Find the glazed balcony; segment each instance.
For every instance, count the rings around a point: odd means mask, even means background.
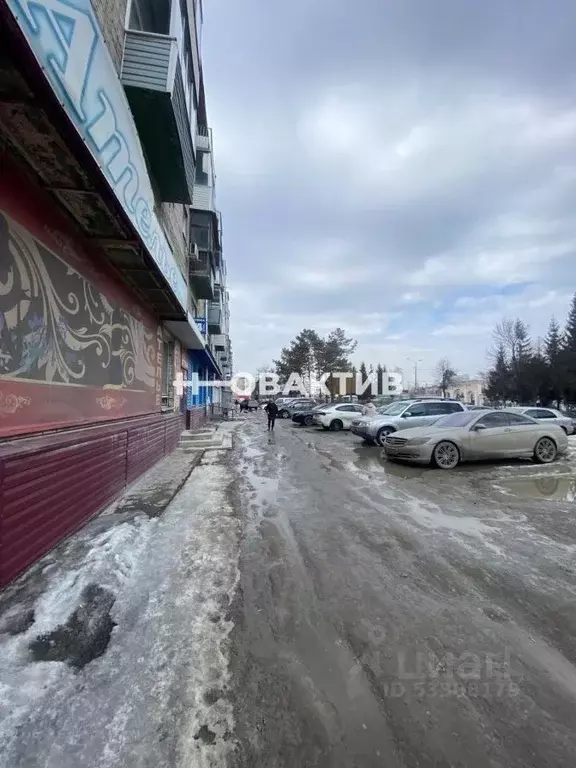
[[[222,309],[219,303],[215,302],[209,302],[207,316],[209,333],[214,334],[220,334],[222,330]]]
[[[217,334],[212,336],[212,341],[215,351],[223,351],[228,348],[228,344],[227,337],[223,334]]]
[[[197,125],[196,140],[196,145],[198,149],[210,152],[212,148],[212,138],[211,129],[204,125]]]
[[[215,278],[211,255],[210,251],[204,250],[199,250],[195,245],[191,252],[189,263],[189,280],[191,289],[196,299],[202,299],[213,300],[215,296]]]
[[[161,200],[165,202],[191,204],[193,197],[195,174],[194,147],[177,37],[166,34],[129,29],[125,33],[121,78],[145,153],[151,169]]]

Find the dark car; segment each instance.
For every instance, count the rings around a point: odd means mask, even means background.
[[[300,408],[292,414],[292,421],[297,424],[307,426],[311,426],[313,423],[313,412],[317,410],[321,410],[325,404],[312,404],[308,407],[304,408]]]
[[[308,410],[318,404],[317,401],[313,399],[305,398],[301,398],[285,403],[279,407],[279,418],[287,419],[291,417],[293,413],[302,410]]]

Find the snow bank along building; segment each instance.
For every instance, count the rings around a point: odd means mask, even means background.
[[[178,372],[188,380],[195,371],[203,381],[220,380],[231,374],[228,303],[220,214],[216,208],[211,134],[207,120],[200,49],[201,0],[76,0],[0,0],[0,587],[5,584],[107,504],[150,466],[176,446],[183,426],[195,426],[218,411],[222,389],[208,385],[179,398],[172,385]]]

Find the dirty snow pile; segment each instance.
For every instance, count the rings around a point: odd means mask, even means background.
[[[232,625],[229,614],[237,583],[240,526],[227,495],[228,472],[223,451],[207,454],[160,519],[137,516],[126,522],[115,521],[114,514],[95,520],[56,553],[44,559],[23,583],[3,594],[0,609],[0,768],[40,765],[46,768],[85,768],[145,766],[167,768],[221,765],[233,745],[232,705],[227,698],[228,674],[227,646]]]

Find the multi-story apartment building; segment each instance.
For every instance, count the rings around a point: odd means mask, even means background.
[[[183,425],[196,425],[219,408],[221,388],[209,384],[231,374],[228,301],[220,215],[216,207],[212,142],[206,111],[200,47],[203,8],[197,0],[0,0],[0,587],[118,495],[122,489],[177,444]],[[173,384],[179,375],[188,382],[194,373],[204,385],[180,398]]]

